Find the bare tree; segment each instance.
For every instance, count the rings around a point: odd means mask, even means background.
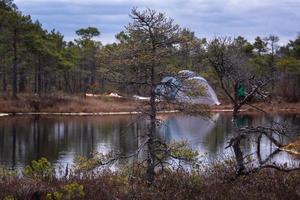
[[[265,77],[258,75],[251,66],[250,57],[244,53],[241,45],[230,38],[216,38],[208,44],[208,60],[210,64],[213,68],[219,80],[221,87],[233,105],[233,117],[236,118],[237,114],[244,104],[249,104],[254,97],[259,97],[265,99],[267,95],[266,91],[264,91],[266,85],[270,82],[271,78],[266,76]]]
[[[269,75],[259,75],[249,67],[251,64],[251,58],[244,53],[243,52],[241,46],[235,43],[235,40],[231,40],[230,38],[216,38],[208,44],[208,59],[211,65],[214,69],[219,80],[222,88],[230,100],[233,105],[233,118],[235,122],[239,111],[243,105],[247,104],[265,113],[262,109],[251,105],[251,99],[259,97],[266,101],[267,94],[265,90],[266,86],[273,81],[273,74],[269,72]],[[267,164],[270,159],[279,152],[280,152],[285,145],[279,142],[273,135],[286,136],[287,129],[280,124],[271,121],[271,127],[262,126],[252,127],[250,126],[242,128],[237,127],[236,123],[233,124],[233,130],[236,136],[231,139],[228,146],[226,148],[232,147],[236,161],[236,165],[237,175],[245,175],[253,173],[265,168],[271,168],[283,171],[291,171],[299,169],[297,168],[292,168],[290,169],[279,166],[275,163],[271,164]],[[257,137],[257,157],[259,164],[253,168],[253,166],[248,166],[246,161],[248,156],[244,154],[241,147],[242,141],[249,139],[249,137],[253,135]],[[260,143],[262,136],[268,138],[278,149],[272,153],[264,160],[261,159],[260,152]]]
[[[288,172],[298,170],[300,170],[300,168],[296,166],[290,167],[292,168],[287,168],[287,166],[281,166],[275,163],[276,162],[270,163],[268,162],[276,155],[283,150],[289,145],[283,144],[273,136],[281,136],[286,137],[287,131],[286,127],[276,122],[272,122],[270,127],[262,126],[254,127],[250,126],[242,128],[238,130],[238,135],[230,140],[228,146],[225,148],[233,148],[235,158],[237,163],[236,168],[237,176],[246,175],[260,171],[261,169],[270,168],[281,171]],[[249,165],[249,161],[247,164],[247,156],[249,155],[244,155],[242,151],[241,144],[243,140],[247,140],[249,137],[254,135],[257,138],[256,143],[257,141],[256,152],[258,164],[254,165]],[[263,160],[262,159],[260,150],[261,140],[264,135],[269,140],[278,148],[271,153]]]

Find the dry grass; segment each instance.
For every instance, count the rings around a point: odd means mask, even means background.
[[[267,112],[268,113],[300,113],[300,102],[296,103],[278,102],[274,102],[266,103],[263,102],[259,103],[254,103],[250,105],[256,106],[254,107],[247,105],[243,106],[242,108],[243,112],[251,113],[251,112],[255,113],[256,112],[260,112],[255,108],[258,108]],[[233,106],[230,104],[225,104],[223,105],[217,106],[213,106],[212,109],[216,111],[219,110],[232,110]]]
[[[270,169],[264,169],[256,173],[245,176],[236,177],[231,162],[211,165],[207,168],[197,169],[191,172],[182,170],[172,171],[167,171],[157,174],[154,182],[151,186],[145,181],[143,171],[138,169],[125,170],[124,172],[112,172],[108,171],[93,173],[89,173],[83,176],[73,174],[68,178],[55,178],[51,181],[44,181],[10,175],[8,176],[0,175],[0,200],[10,195],[18,199],[46,199],[47,194],[61,191],[67,185],[75,183],[83,187],[84,196],[80,197],[75,195],[80,191],[75,187],[73,197],[69,198],[65,192],[61,199],[87,199],[91,200],[98,199],[105,200],[118,199],[122,200],[137,199],[151,200],[157,199],[188,200],[199,199],[238,199],[236,200],[245,199],[268,199],[272,200],[283,199],[289,199],[291,200],[300,198],[300,172],[296,171],[287,173]]]
[[[24,94],[19,96],[18,100],[13,100],[4,96],[0,97],[0,113],[33,112],[54,112],[58,113],[63,112],[77,112],[75,113],[84,112],[92,113],[99,112],[123,112],[136,111],[138,107],[140,107],[142,103],[131,99],[122,99],[111,97],[104,96],[100,97],[86,97],[78,95],[68,95],[58,93],[60,94],[43,95],[45,96],[40,97],[32,95],[28,95]],[[253,104],[254,106],[266,111],[266,112],[271,113],[285,112],[286,113],[300,113],[300,103],[286,103],[275,102],[271,103],[257,103]],[[213,106],[210,108],[214,111],[222,111],[226,110],[229,111],[232,109],[232,105],[228,104],[223,104],[219,106]],[[250,106],[246,105],[241,109],[245,112],[257,112],[257,110]],[[170,110],[174,109],[174,106],[166,104],[161,105],[161,110]]]
[[[300,156],[300,138],[298,138],[293,142],[292,142],[285,146],[280,149],[290,153],[295,155]]]
[[[139,103],[131,100],[121,99],[110,97],[90,97],[63,95],[49,95],[40,97],[27,95],[22,95],[24,96],[19,96],[19,100],[3,99],[5,98],[0,99],[0,112],[8,113],[23,112],[86,112],[113,112],[134,111],[139,104]]]

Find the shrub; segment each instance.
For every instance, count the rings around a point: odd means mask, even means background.
[[[118,199],[122,200],[133,199],[139,200],[166,199],[178,200],[187,199],[191,200],[208,199],[299,199],[300,195],[300,170],[293,171],[289,172],[279,171],[275,169],[266,168],[247,175],[237,176],[234,161],[232,160],[219,161],[215,163],[201,163],[195,168],[187,170],[183,168],[179,168],[175,170],[168,169],[156,171],[154,183],[150,184],[145,178],[145,166],[138,163],[133,163],[117,172],[113,172],[108,170],[89,170],[84,174],[70,173],[68,177],[58,177],[51,173],[52,171],[51,166],[44,158],[31,164],[28,168],[26,173],[26,177],[18,176],[2,176],[0,173],[0,199],[8,200],[23,199],[69,200],[79,200],[83,199],[94,200],[100,199],[103,200]],[[53,179],[50,183],[46,177],[53,176]],[[172,144],[176,147],[185,146],[177,144]],[[191,154],[184,151],[184,155]],[[183,154],[178,152],[178,156]],[[27,177],[33,177],[29,179]]]
[[[3,198],[5,199],[2,200],[17,200],[14,196],[10,195]]]
[[[36,179],[46,181],[51,181],[53,177],[54,173],[54,169],[50,162],[45,158],[42,157],[40,160],[36,161],[32,161],[31,165],[26,166],[23,172],[24,175],[33,179]]]
[[[80,199],[84,198],[85,194],[83,185],[77,184],[79,183],[74,182],[63,186],[61,190],[52,193],[48,193],[46,197],[47,200],[67,200]]]

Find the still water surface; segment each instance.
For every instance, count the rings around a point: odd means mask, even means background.
[[[141,136],[145,133],[147,127],[145,120],[136,120],[136,116],[80,117],[31,116],[23,116],[21,117],[6,117],[0,118],[0,165],[10,168],[21,168],[32,161],[41,157],[45,157],[55,165],[61,165],[72,164],[75,155],[90,156],[91,152],[98,152],[107,153],[111,151],[120,152],[125,155],[135,152],[138,147],[142,142]],[[225,149],[229,140],[233,137],[231,115],[216,113],[209,120],[194,116],[187,116],[179,114],[175,115],[163,115],[159,117],[165,122],[159,129],[159,137],[169,142],[185,140],[207,160],[212,161],[221,157],[229,156],[233,153],[231,149]],[[281,142],[285,143],[300,136],[300,114],[287,114],[285,115],[277,115],[270,117],[263,115],[244,115],[239,118],[238,122],[240,127],[248,125],[266,125],[271,120],[286,124],[290,127],[289,134],[289,138],[279,138]],[[276,162],[280,163],[291,162],[299,162],[297,158],[281,151],[280,153],[271,158],[269,162]],[[261,152],[262,158],[267,158],[276,148],[267,138],[263,138],[261,142]],[[243,144],[244,155],[256,152],[256,140],[254,135]]]

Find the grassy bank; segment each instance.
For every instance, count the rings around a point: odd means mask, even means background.
[[[144,173],[144,169],[131,166],[130,170],[126,169],[119,172],[104,171],[98,172],[70,173],[67,178],[63,176],[59,177],[53,176],[49,173],[49,169],[45,166],[35,169],[37,171],[27,171],[24,176],[19,176],[13,173],[0,173],[0,199],[44,199],[51,200],[74,199],[87,199],[92,200],[97,199],[106,200],[117,199],[121,200],[138,199],[165,199],[182,200],[187,199],[191,200],[196,199],[272,199],[300,199],[300,171],[286,172],[278,171],[274,169],[264,169],[246,176],[236,176],[234,166],[231,161],[224,162],[200,167],[189,172],[181,169],[173,171],[167,170],[157,173],[154,182],[150,185],[145,180]]]
[[[129,100],[110,97],[87,97],[76,95],[49,95],[40,97],[36,96],[26,95],[20,95],[17,100],[8,99],[4,98],[0,98],[0,113],[33,112],[48,112],[52,113],[67,112],[123,112],[135,111],[140,104],[137,102]]]
[[[54,95],[46,95],[41,97],[29,95],[19,95],[19,98],[17,100],[13,100],[4,96],[0,97],[0,113],[18,113],[39,112],[62,113],[76,113],[83,112],[87,113],[106,112],[128,112],[137,111],[139,107],[143,104],[143,102],[130,99],[126,99],[110,97],[106,96],[96,97],[86,97],[78,95],[52,94]],[[254,107],[247,105],[242,108],[242,112],[256,112],[258,111],[255,107],[259,108],[269,113],[283,112],[300,113],[300,102],[296,103],[278,102],[273,102],[269,103],[253,103]],[[219,106],[212,106],[211,109],[213,111],[221,111],[230,112],[233,106],[225,102]],[[172,106],[166,105],[161,107],[162,110],[169,110],[173,109]]]
[[[288,102],[279,102],[273,101],[275,102],[268,102],[266,103],[262,102],[258,103],[254,103],[250,105],[246,105],[241,108],[242,113],[243,112],[252,113],[258,112],[275,113],[300,113],[300,102],[296,102],[292,103]],[[226,103],[219,106],[213,106],[210,108],[214,111],[231,111],[233,106],[230,104]]]

